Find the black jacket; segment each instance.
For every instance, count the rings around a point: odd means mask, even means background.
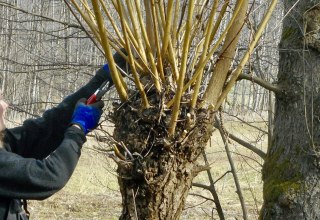
[[[63,187],[67,182],[71,176],[79,159],[81,148],[86,139],[84,133],[80,129],[73,127],[69,127],[69,125],[76,102],[83,97],[88,98],[107,78],[107,74],[101,68],[90,82],[74,94],[69,96],[61,103],[57,106],[45,112],[41,118],[26,120],[22,126],[5,130],[4,147],[0,149],[0,220],[5,219],[8,213],[9,205],[15,199],[44,199],[52,195]]]

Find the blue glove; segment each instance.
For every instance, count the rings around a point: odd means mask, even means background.
[[[111,83],[109,83],[110,86],[114,84],[113,83],[110,70],[108,64],[105,64],[103,67],[98,70],[96,74],[101,81],[103,82],[107,80]],[[125,72],[127,71],[127,63],[125,59],[117,52],[113,55],[113,58],[115,62],[118,66],[119,67]],[[122,48],[121,50],[126,56],[127,54],[124,48]]]
[[[97,127],[99,121],[102,113],[102,109],[104,105],[103,101],[99,101],[89,105],[85,105],[87,99],[83,98],[78,101],[78,102],[76,106],[72,117],[71,124],[76,124],[80,126],[84,132],[86,134],[93,129]]]
[[[109,70],[109,65],[107,64],[105,64],[102,68],[104,72],[106,79],[107,80],[109,81],[109,87],[113,85],[113,81],[111,75],[110,68]]]

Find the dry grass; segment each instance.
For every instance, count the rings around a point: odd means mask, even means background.
[[[64,189],[48,199],[43,201],[29,201],[29,208],[32,214],[32,219],[42,220],[53,219],[117,219],[120,214],[121,208],[121,196],[119,192],[116,177],[114,173],[115,168],[115,164],[109,164],[110,161],[106,160],[100,155],[90,150],[86,149],[90,144],[90,140],[84,148],[78,165],[72,177]]]
[[[117,179],[115,173],[115,166],[111,161],[96,153],[88,149],[93,142],[90,140],[84,148],[81,158],[73,176],[65,188],[61,191],[47,200],[41,201],[29,201],[29,207],[32,214],[32,219],[42,220],[55,219],[97,219],[101,220],[110,219],[118,219],[121,211],[121,196],[118,190]],[[232,150],[245,200],[247,206],[250,219],[257,219],[258,215],[258,211],[262,203],[262,193],[261,166],[258,164],[263,162],[259,157],[242,147],[236,144],[230,144]],[[229,173],[216,184],[216,188],[220,197],[223,209],[225,213],[226,219],[242,219],[242,213],[241,208],[233,181],[232,175]],[[214,179],[217,179],[229,170],[229,165],[219,133],[216,131],[212,137],[211,146],[208,146],[208,158],[211,164],[211,171]],[[188,197],[187,204],[181,219],[210,219],[213,211],[213,219],[218,219],[213,203],[197,196],[192,195]],[[253,141],[259,138],[260,133],[255,129],[249,127],[238,122],[229,122],[225,125],[229,131],[249,141]],[[210,192],[194,187],[193,186],[190,193],[197,194],[211,198]],[[204,171],[196,178],[196,182],[208,183],[207,175]],[[264,150],[266,146],[266,137],[263,137],[257,144]],[[255,125],[260,127],[266,130],[266,125],[262,123],[256,123]]]

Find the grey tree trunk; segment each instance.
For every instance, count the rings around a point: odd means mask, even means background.
[[[278,78],[279,85],[281,85],[284,92],[276,95],[276,106],[274,130],[274,134],[263,169],[264,193],[264,204],[260,214],[260,219],[291,219],[295,219],[299,220],[304,219],[320,219],[320,153],[319,149],[320,139],[320,55],[320,9],[319,0],[308,0],[300,1],[293,10],[290,10],[297,1],[295,0],[286,0],[284,3],[285,13],[290,11],[283,24],[283,32],[280,47],[280,58]]]
[[[199,110],[195,112],[195,120],[188,123],[187,118],[180,120],[177,126],[177,135],[172,141],[167,135],[167,124],[170,120],[170,112],[159,108],[160,104],[156,104],[157,100],[152,101],[155,107],[141,111],[139,108],[141,101],[138,95],[133,95],[131,101],[121,105],[114,105],[115,108],[113,118],[115,124],[114,137],[119,143],[118,149],[122,152],[123,160],[118,161],[118,180],[122,197],[122,204],[123,208],[120,220],[143,219],[154,220],[158,219],[169,220],[178,220],[181,214],[194,177],[204,169],[197,164],[197,159],[202,153],[213,131],[213,122],[214,112]],[[186,112],[185,107],[180,112]]]

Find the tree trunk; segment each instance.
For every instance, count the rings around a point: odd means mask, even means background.
[[[170,120],[171,114],[170,110],[163,109],[160,98],[149,94],[149,100],[154,107],[140,111],[141,100],[136,94],[128,102],[122,105],[115,105],[113,120],[115,124],[114,138],[119,142],[118,148],[126,158],[118,162],[118,179],[122,196],[122,200],[123,210],[120,219],[179,219],[183,209],[185,201],[194,178],[203,168],[199,167],[196,161],[203,151],[210,136],[213,130],[213,113],[205,110],[198,110],[196,113],[196,118],[193,122],[189,114],[183,114],[188,111],[187,106],[182,107],[180,119],[177,125],[176,137],[170,140],[167,130]]]
[[[274,126],[274,134],[263,169],[264,193],[264,204],[260,214],[260,219],[291,219],[295,219],[299,220],[304,219],[320,219],[320,205],[319,201],[320,195],[320,156],[319,152],[320,136],[320,96],[319,92],[320,86],[320,6],[313,6],[320,1],[309,0],[301,1],[291,11],[291,7],[298,1],[294,0],[285,0],[285,14],[290,10],[289,15],[285,19],[283,25],[283,32],[280,47],[280,58],[278,80],[284,91],[282,94],[276,94],[276,108]]]

